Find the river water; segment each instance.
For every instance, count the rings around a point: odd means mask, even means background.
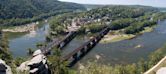
[[[92,50],[79,62],[84,63],[88,61],[95,60],[97,55],[101,57],[98,61],[102,63],[117,64],[123,64],[137,62],[140,58],[144,58],[146,59],[149,54],[159,48],[163,46],[166,42],[166,21],[162,21],[164,22],[159,22],[156,28],[152,32],[146,33],[135,38],[130,40],[125,40],[117,42],[104,44],[100,43],[92,49]],[[9,44],[11,51],[13,54],[13,55],[17,57],[22,56],[27,56],[27,50],[28,48],[32,48],[36,49],[36,43],[45,41],[45,37],[47,34],[49,25],[47,24],[49,23],[44,23],[42,28],[37,29],[35,34],[27,33],[29,34],[24,34],[19,36],[13,37],[8,40],[10,40]],[[64,49],[62,53],[63,55],[67,54],[73,50],[79,47],[80,45],[89,40],[89,38],[85,36],[78,36],[72,40]],[[140,49],[135,47],[139,45],[141,45]]]
[[[154,31],[148,33],[144,33],[144,34],[137,37],[133,39],[129,40],[125,40],[117,42],[104,44],[100,43],[91,50],[80,62],[81,63],[86,63],[88,61],[92,61],[96,60],[96,57],[100,57],[101,58],[97,61],[101,63],[116,64],[123,64],[134,63],[138,61],[142,58],[146,59],[150,53],[151,53],[157,49],[163,46],[166,42],[166,21],[162,21],[164,22],[159,22],[157,26],[154,30]],[[78,47],[79,47],[80,44],[84,44],[82,43],[85,42],[86,38],[81,39],[76,37],[65,49],[63,53],[64,55],[67,52],[72,50]],[[138,45],[142,47],[137,48]]]
[[[45,41],[45,37],[48,33],[48,29],[49,27],[48,23],[42,23],[42,27],[37,28],[35,31],[35,32],[23,34],[16,34],[10,33],[9,42],[10,51],[11,51],[14,57],[26,57],[27,55],[27,49],[30,48],[34,49],[35,50],[37,49],[36,46],[37,43],[40,43]]]

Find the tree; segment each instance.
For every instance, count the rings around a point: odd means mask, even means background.
[[[125,70],[124,74],[137,74],[137,69],[136,64],[133,64],[125,66]]]
[[[53,55],[49,55],[48,57],[49,63],[50,61],[49,67],[51,70],[51,74],[68,74],[69,72],[67,67],[66,66],[66,62],[63,62],[61,59],[61,53],[60,49],[59,49],[55,47],[53,49]]]
[[[138,61],[138,72],[141,74],[142,74],[146,71],[147,65],[143,59],[140,59],[139,63]]]
[[[12,56],[10,52],[9,51],[9,46],[8,45],[9,43],[7,38],[4,34],[4,32],[3,34],[1,30],[0,32],[0,57],[1,59],[6,61],[7,65],[8,64],[12,62]]]
[[[119,19],[114,21],[110,24],[110,28],[113,30],[116,30],[124,28],[130,26],[130,24],[135,20],[131,18],[126,18],[124,19]]]

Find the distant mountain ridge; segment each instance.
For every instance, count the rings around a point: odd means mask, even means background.
[[[158,7],[147,6],[141,5],[115,5],[109,4],[111,5],[107,4],[107,5],[102,4],[81,4],[88,9],[92,9],[104,7],[107,7],[110,6],[108,7],[113,6],[125,6],[137,8],[137,7],[140,8],[152,8],[161,9]],[[165,9],[166,9],[166,8],[162,8]]]
[[[34,22],[50,17],[50,16],[54,16],[60,14],[71,12],[79,10],[79,11],[86,10],[86,9],[83,5],[79,4],[66,2],[62,2],[55,0],[0,0],[0,26],[17,26],[27,24],[33,22]]]

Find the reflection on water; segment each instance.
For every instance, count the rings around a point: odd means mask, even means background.
[[[14,38],[10,38],[9,41],[10,39],[9,44],[9,46],[11,51],[15,57],[21,56],[24,57],[22,56],[27,56],[27,49],[30,48],[36,49],[36,43],[43,42],[45,41],[45,37],[48,33],[48,29],[49,27],[48,23],[45,23],[43,26],[37,29],[36,30],[26,34],[18,36]]]

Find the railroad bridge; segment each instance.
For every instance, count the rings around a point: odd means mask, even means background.
[[[50,53],[51,49],[55,46],[60,49],[62,50],[62,48],[66,46],[70,41],[76,37],[77,33],[76,31],[71,31],[73,32],[70,32],[66,35],[64,39],[60,41],[54,40],[45,47],[43,47],[40,49],[43,53],[43,54],[47,55],[46,54]]]
[[[69,63],[68,67],[72,67],[76,62],[77,64],[77,60],[78,61],[83,57],[97,44],[104,36],[105,35],[109,32],[110,29],[107,27],[104,28],[104,29],[95,36],[89,40],[90,41],[84,43],[84,44],[77,48],[73,51],[67,55],[66,55],[63,57],[62,58],[63,61],[68,61]],[[64,39],[60,41],[54,40],[45,47],[41,48],[41,51],[46,55],[51,52],[51,50],[55,45],[58,49],[59,47],[62,51],[63,47],[64,47],[73,39],[76,37],[77,33],[76,31],[71,31],[73,32],[70,32],[66,35]]]
[[[73,66],[82,58],[89,52],[90,52],[93,47],[97,45],[97,43],[111,30],[107,27],[104,28],[104,29],[95,36],[90,39],[90,40],[86,42],[82,45],[74,50],[70,53],[66,55],[63,57],[61,57],[62,62],[67,61],[68,63],[67,67],[71,67]],[[62,51],[63,47],[64,47],[74,38],[76,37],[77,33],[76,31],[71,31],[73,32],[68,33],[63,40],[59,41],[54,40],[45,47],[42,47],[39,51],[44,54],[37,55],[33,57],[33,60],[37,59],[38,57],[40,58],[44,58],[39,56],[42,56],[47,55],[50,51],[51,53],[51,49],[56,46],[56,47],[61,49]],[[39,62],[38,65],[39,63],[38,67],[35,67],[35,69],[36,71],[36,68],[38,69],[36,72],[43,72],[43,68],[44,69],[46,68],[42,66]],[[19,70],[23,69],[22,66],[23,65],[27,63],[25,62],[23,63],[22,64],[18,69],[21,69]],[[33,61],[30,65],[34,66],[37,63],[33,63]],[[32,67],[28,65],[30,68],[34,68]],[[42,70],[40,70],[38,68],[42,68]],[[38,60],[41,61],[39,60],[43,61],[43,59]],[[34,73],[31,74],[35,74],[35,71]],[[34,71],[34,70],[30,70],[33,71]],[[31,60],[32,62],[32,59]],[[46,60],[45,61],[46,63]]]
[[[109,32],[110,29],[107,27],[103,29],[99,34],[95,36],[87,42],[82,45],[67,55],[62,58],[63,61],[68,61],[69,63],[68,67],[71,67],[75,64],[83,57],[98,43],[104,36],[105,35]]]

